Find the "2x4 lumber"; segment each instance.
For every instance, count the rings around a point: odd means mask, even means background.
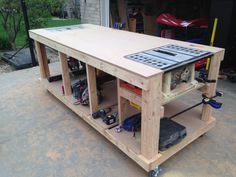
[[[41,79],[42,79],[46,78],[50,76],[49,66],[48,65],[46,52],[45,47],[45,45],[40,43],[36,41],[35,40],[35,45],[38,61],[40,68],[40,75]]]
[[[88,88],[89,98],[90,108],[90,112],[91,114],[97,111],[98,111],[98,100],[97,93],[96,76],[96,72],[95,68],[87,64],[86,63],[87,78]]]
[[[119,123],[121,126],[124,121],[126,116],[128,103],[126,99],[121,96],[118,96],[118,111],[119,119]]]
[[[195,81],[195,64],[192,64],[190,67],[190,71],[191,75],[190,80],[191,83]]]
[[[122,88],[120,86],[120,79],[117,79],[117,89],[118,95],[117,93],[118,97],[118,111],[119,119],[119,123],[121,126],[124,120],[125,120],[126,113],[127,109],[126,111],[128,105],[126,104],[128,104],[126,99],[125,99],[121,93],[122,89],[121,91]]]
[[[208,80],[215,80],[217,81],[219,72],[220,66],[220,64],[223,59],[224,55],[224,51],[223,51],[216,53],[211,59],[210,63],[210,67],[208,73]],[[212,107],[208,105],[203,105],[202,115],[201,119],[205,121],[208,121],[210,118],[212,114]],[[215,95],[216,91],[217,83],[216,81],[216,83],[212,83],[208,85],[206,89],[206,93],[205,93],[208,97],[212,97]]]
[[[159,146],[159,135],[160,123],[160,119],[163,115],[162,116],[163,112],[161,105],[162,105],[162,74],[158,74],[155,78],[149,80],[149,87],[148,91],[142,90],[142,108],[141,112],[142,116],[141,123],[141,153],[145,158],[150,159],[158,154]]]
[[[62,76],[63,82],[64,92],[65,96],[68,96],[72,94],[71,87],[71,82],[69,72],[68,64],[67,60],[67,56],[63,53],[59,52],[59,57],[61,65],[62,72]]]
[[[140,95],[137,95],[137,94],[125,89],[126,88],[121,88],[120,86],[119,90],[119,94],[120,96],[125,98],[130,101],[138,105],[138,106],[142,106],[142,102],[141,99],[142,99]]]

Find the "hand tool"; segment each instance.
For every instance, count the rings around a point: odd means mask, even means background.
[[[218,23],[218,18],[216,18],[215,17],[214,22],[212,33],[210,42],[210,46],[213,46],[214,44],[214,43],[216,32],[217,27]],[[206,70],[209,70],[210,60],[210,58],[207,59]]]
[[[216,91],[216,92],[215,96],[214,96],[210,98],[209,99],[206,95],[202,95],[203,99],[202,101],[196,104],[181,111],[167,118],[171,119],[190,110],[202,104],[206,104],[211,106],[212,107],[216,109],[220,109],[222,105],[222,103],[217,102],[214,100],[212,99],[218,97],[222,97],[223,95],[223,93],[219,91]]]

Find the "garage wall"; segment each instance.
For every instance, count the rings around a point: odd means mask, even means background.
[[[81,15],[81,22],[84,23],[88,23],[92,24],[99,25],[101,24],[100,11],[100,0],[82,0],[80,1]]]

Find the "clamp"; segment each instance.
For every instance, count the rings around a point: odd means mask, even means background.
[[[203,98],[202,103],[206,105],[210,105],[212,107],[216,109],[220,109],[222,107],[222,103],[218,102],[212,98],[221,97],[223,96],[223,92],[217,91],[216,92],[216,93],[214,97],[210,98],[209,99],[206,95],[202,95]]]
[[[223,93],[219,91],[216,91],[216,92],[215,96],[214,96],[210,98],[203,94],[202,97],[203,97],[202,101],[198,103],[183,110],[167,118],[173,119],[171,118],[173,118],[190,110],[202,104],[209,105],[213,108],[218,109],[220,109],[222,107],[222,103],[215,101],[214,98],[218,97],[222,97],[223,95]]]
[[[222,103],[218,102],[215,100],[208,98],[203,98],[202,103],[205,105],[209,105],[214,108],[216,109],[220,109],[222,107]]]

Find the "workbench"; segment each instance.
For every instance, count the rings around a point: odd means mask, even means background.
[[[203,105],[202,109],[193,109],[174,118],[175,121],[185,126],[187,130],[187,136],[179,143],[170,148],[165,151],[159,151],[159,137],[160,119],[165,116],[171,115],[185,108],[187,106],[177,99],[184,95],[194,90],[200,90],[209,97],[214,97],[217,83],[202,83],[195,81],[194,76],[191,77],[191,83],[177,89],[173,92],[170,91],[168,82],[169,76],[162,70],[137,62],[130,60],[125,57],[131,54],[171,44],[179,45],[205,51],[212,52],[208,74],[208,80],[217,80],[220,64],[224,56],[224,49],[195,44],[173,40],[160,38],[152,36],[87,24],[71,26],[42,29],[30,30],[30,37],[34,39],[40,71],[40,79],[45,88],[79,116],[143,168],[147,171],[152,170],[193,141],[211,129],[215,124],[215,119],[212,115],[212,108],[208,105]],[[72,57],[86,63],[86,75],[88,83],[89,102],[89,107],[73,104],[74,100],[71,88],[71,78],[69,72],[67,61],[68,56]],[[131,132],[116,133],[115,128],[119,127],[125,119],[128,106],[127,99],[141,107],[141,131],[136,133],[134,138]],[[51,74],[50,73],[45,46],[50,47],[58,51],[61,68],[62,81],[49,83],[47,79]],[[113,125],[107,125],[103,123],[101,119],[93,119],[91,114],[102,108],[108,107],[113,105],[117,105],[119,116],[119,120]],[[104,88],[105,100],[98,105],[96,79],[96,68],[117,78],[115,82],[105,84]],[[139,95],[120,87],[120,83],[124,81],[141,89],[142,93]],[[64,88],[64,95],[61,90],[62,84]]]

